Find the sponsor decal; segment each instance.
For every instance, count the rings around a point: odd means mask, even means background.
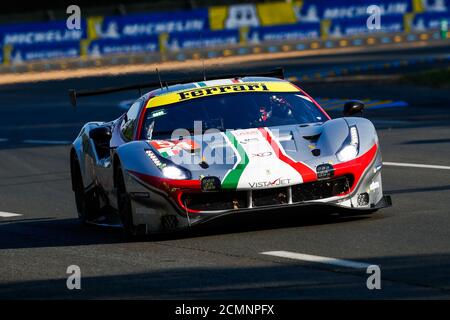
[[[220,190],[221,186],[221,183],[219,178],[213,176],[209,176],[207,177],[203,177],[201,180],[201,189],[204,191],[216,191]]]
[[[321,164],[316,167],[317,178],[320,180],[322,179],[326,179],[334,176],[334,169],[332,165],[330,164],[324,163],[326,164]]]
[[[271,181],[266,181],[250,182],[248,183],[251,188],[257,188],[272,187],[276,186],[287,185],[290,183],[291,179],[286,178],[282,179],[281,177]]]
[[[267,157],[272,155],[273,153],[269,151],[264,152],[256,153],[252,154],[252,157]]]
[[[239,141],[239,143],[244,144],[256,142],[257,142],[261,141],[256,137],[252,138],[246,138],[242,140]]]
[[[199,98],[215,95],[248,92],[297,92],[300,90],[288,82],[283,82],[272,82],[238,83],[233,83],[225,85],[208,86],[200,87],[200,88],[184,90],[176,92],[171,92],[156,96],[150,99],[147,104],[146,108],[151,108]]]
[[[184,139],[179,141],[165,140],[157,140],[149,141],[152,145],[162,156],[166,158],[172,156],[177,155],[183,150],[192,152],[201,148],[195,141],[188,139]]]
[[[246,130],[236,131],[234,132],[235,136],[255,136],[256,134],[256,137],[250,139],[257,139],[258,133],[258,129],[248,129]],[[249,139],[251,138],[247,138],[245,139]]]
[[[377,181],[373,181],[370,185],[369,187],[370,191],[373,191],[379,188],[380,186],[379,182]]]

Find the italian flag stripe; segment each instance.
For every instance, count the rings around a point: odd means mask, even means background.
[[[229,189],[236,189],[240,178],[243,172],[249,163],[249,159],[245,151],[231,132],[226,132],[225,134],[235,148],[238,152],[240,157],[240,162],[236,164],[234,168],[229,171],[222,182],[222,187]]]
[[[317,180],[317,175],[315,171],[305,164],[294,160],[287,155],[284,150],[271,135],[269,129],[265,128],[258,128],[258,129],[271,146],[278,158],[282,161],[289,165],[293,168],[302,176],[303,182],[309,182]]]

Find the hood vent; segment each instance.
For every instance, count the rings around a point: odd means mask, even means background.
[[[317,141],[321,135],[321,133],[319,133],[319,134],[307,136],[303,136],[303,138],[309,141],[314,143],[317,142]]]

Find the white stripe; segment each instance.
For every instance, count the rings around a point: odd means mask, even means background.
[[[262,252],[261,254],[279,257],[292,259],[305,261],[310,262],[320,263],[339,266],[344,267],[360,269],[366,269],[373,264],[371,264],[349,260],[345,260],[339,259],[313,255],[298,253],[286,251],[270,251],[266,252]]]
[[[421,168],[437,169],[450,170],[450,166],[432,165],[421,164],[407,163],[388,162],[383,162],[383,165],[390,166],[408,167]]]
[[[69,141],[49,140],[24,140],[21,142],[25,143],[34,144],[47,144],[64,145],[72,143]]]
[[[11,217],[22,216],[22,214],[11,213],[7,212],[1,212],[0,210],[0,217],[6,218]]]
[[[267,127],[264,127],[264,128],[268,133],[273,141],[276,143],[280,151],[285,157],[289,158],[292,162],[296,163],[300,163],[311,169],[312,171],[316,171],[312,167],[304,162],[295,160],[284,151],[286,151],[283,146],[282,146],[278,137],[275,137],[272,131],[272,130]],[[276,129],[274,130],[279,130],[277,129]]]

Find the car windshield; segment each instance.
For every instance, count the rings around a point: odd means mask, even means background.
[[[257,92],[250,93],[239,93],[216,95],[194,99],[160,107],[146,109],[141,139],[154,139],[170,137],[173,132],[178,129],[183,129],[193,132],[194,121],[201,121],[203,131],[214,128],[223,131],[228,130],[241,129],[321,122],[326,120],[325,114],[307,97],[298,92],[293,93]]]

